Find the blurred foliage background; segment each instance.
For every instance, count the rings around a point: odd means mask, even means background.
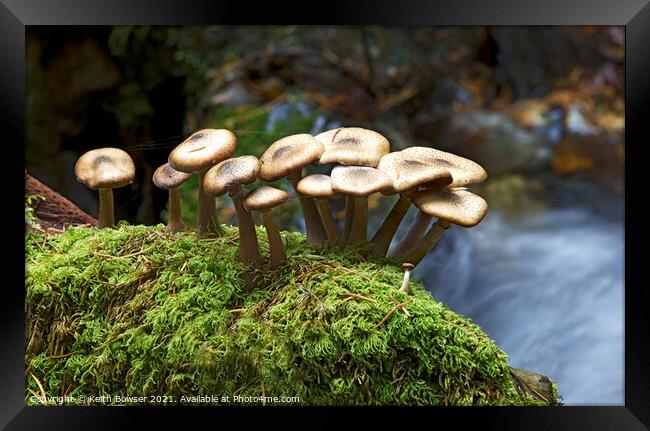
[[[78,156],[90,149],[105,146],[123,147],[135,158],[138,175],[133,185],[115,191],[118,216],[134,223],[154,224],[165,219],[166,192],[152,186],[151,176],[156,167],[165,162],[170,150],[196,129],[208,127],[233,129],[240,139],[238,154],[260,155],[274,140],[291,133],[316,133],[339,125],[368,127],[387,135],[394,151],[411,145],[435,146],[469,157],[486,166],[492,180],[486,185],[496,199],[515,200],[521,187],[539,187],[520,175],[532,172],[584,176],[622,193],[622,182],[611,182],[622,175],[624,111],[623,89],[624,29],[616,27],[398,27],[228,26],[198,27],[136,26],[92,27],[35,27],[27,28],[28,128],[26,162],[28,171],[94,215],[97,196],[75,181],[73,167]],[[182,188],[186,220],[195,219],[195,178]],[[289,204],[281,228],[299,228],[291,214],[298,206]],[[232,205],[225,200],[219,203],[223,221],[233,216]]]

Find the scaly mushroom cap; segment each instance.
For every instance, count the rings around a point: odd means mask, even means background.
[[[369,195],[375,192],[380,192],[392,189],[392,180],[386,173],[374,168],[362,166],[335,166],[331,173],[331,184],[333,192],[339,192],[360,197]]]
[[[237,139],[234,133],[225,129],[204,129],[194,133],[181,143],[170,153],[168,161],[173,168],[179,171],[190,173],[204,170],[215,164],[232,156],[237,148]]]
[[[93,190],[109,188],[117,188],[122,187],[132,182],[135,176],[135,166],[129,154],[120,149],[107,147],[88,151],[79,158],[75,166],[75,172],[77,179],[89,188]]]
[[[323,143],[325,150],[319,159],[319,164],[336,163],[347,165],[376,167],[381,157],[390,152],[390,143],[385,137],[374,131],[356,127],[345,127],[324,132],[316,136],[316,139]]]
[[[275,187],[265,186],[260,186],[260,187],[249,193],[244,200],[244,206],[247,210],[251,211],[255,210],[262,211],[270,209],[284,202],[288,199],[288,194],[284,191]]]
[[[314,174],[305,177],[297,183],[297,189],[298,192],[306,196],[321,198],[330,198],[336,195],[332,189],[332,182],[330,176],[322,174]]]
[[[452,176],[453,180],[449,187],[460,187],[483,182],[487,177],[487,172],[477,163],[471,160],[446,152],[427,147],[422,147],[416,146],[404,149],[400,153],[411,158],[440,167],[448,169]]]
[[[260,158],[261,168],[260,177],[266,181],[274,181],[284,176],[293,171],[299,170],[319,159],[324,150],[323,145],[312,136],[308,134],[297,134],[285,137],[271,144]]]
[[[484,199],[462,188],[455,189],[425,190],[417,192],[413,198],[414,204],[424,213],[450,222],[457,225],[465,227],[472,227],[479,223],[487,213],[488,205]]]
[[[316,139],[324,145],[328,145],[332,142],[334,137],[339,131],[343,129],[343,127],[339,127],[337,128],[328,130],[324,132],[322,132],[316,135],[315,138]]]
[[[215,196],[220,196],[228,192],[230,188],[240,185],[248,184],[256,180],[260,171],[260,161],[254,156],[247,155],[230,159],[224,160],[208,170],[205,175],[203,183],[204,190],[207,194]]]
[[[162,189],[172,189],[179,186],[193,175],[193,174],[181,172],[171,167],[170,163],[166,163],[157,168],[152,177],[154,185]]]
[[[389,175],[393,180],[394,191],[400,193],[418,186],[433,188],[445,186],[451,184],[453,180],[452,175],[448,169],[439,165],[428,163],[409,156],[405,156],[402,152],[395,152],[384,155],[380,160],[377,168]]]

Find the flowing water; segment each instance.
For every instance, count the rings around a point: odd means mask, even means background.
[[[594,189],[586,195],[579,192],[582,200],[569,193],[547,210],[532,214],[508,216],[493,207],[482,223],[472,229],[450,228],[437,246],[416,269],[414,277],[423,281],[434,297],[447,304],[449,308],[470,318],[484,329],[509,356],[511,366],[549,375],[557,383],[565,404],[623,404],[624,354],[623,326],[624,322],[624,249],[623,200]]]

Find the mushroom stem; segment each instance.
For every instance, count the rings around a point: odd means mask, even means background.
[[[346,195],[345,221],[345,225],[344,230],[343,239],[342,243],[345,244],[349,243],[349,240],[352,226],[353,216],[354,218],[355,202],[354,197],[350,195]]]
[[[439,219],[433,225],[422,239],[405,253],[404,260],[416,266],[437,243],[442,236],[446,229],[450,228],[450,224],[447,220]]]
[[[382,224],[371,240],[374,245],[371,255],[374,258],[387,256],[386,255],[393,238],[401,222],[411,206],[411,199],[400,193],[400,197],[384,220]]]
[[[183,231],[185,227],[182,217],[180,201],[180,195],[178,187],[174,187],[169,189],[168,194],[168,221],[166,230],[170,233],[175,233]]]
[[[410,263],[407,263],[403,264],[404,273],[403,278],[403,282],[400,288],[400,292],[408,293],[409,291],[410,274],[412,269],[413,269],[414,265]]]
[[[417,215],[405,235],[396,246],[389,254],[390,257],[397,258],[401,257],[405,252],[415,245],[418,240],[420,240],[425,233],[428,226],[432,219],[432,216],[428,215],[421,211],[418,211]]]
[[[100,188],[99,191],[99,208],[98,227],[101,228],[110,227],[114,226],[114,203],[113,190],[110,188]]]
[[[327,235],[328,241],[331,245],[335,245],[339,240],[339,234],[337,226],[329,207],[326,199],[320,199],[316,198],[315,200],[317,204],[322,222],[324,226]]]
[[[300,171],[293,171],[287,176],[299,196],[299,201],[303,212],[305,224],[307,239],[311,245],[320,246],[326,241],[326,233],[321,220],[320,215],[313,199],[303,195],[297,191],[297,184],[302,179],[302,175]]]
[[[350,238],[349,239],[349,244],[355,244],[367,240],[367,229],[368,207],[368,203],[367,196],[363,196],[361,197],[354,197],[354,214],[351,226]]]
[[[216,206],[215,197],[205,193],[203,183],[207,169],[197,172],[199,178],[198,201],[198,213],[199,235],[208,232],[216,233],[219,237],[224,234],[216,214]]]
[[[245,266],[259,266],[259,247],[256,234],[254,222],[251,213],[244,207],[243,200],[245,196],[245,192],[242,186],[238,184],[229,189],[229,194],[233,200],[236,211],[238,222],[240,241],[239,251],[240,257]]]
[[[262,211],[262,213],[268,238],[270,253],[270,267],[274,268],[280,265],[286,258],[285,251],[278,227],[270,210]]]

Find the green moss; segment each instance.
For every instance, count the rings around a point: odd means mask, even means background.
[[[25,195],[25,222],[27,226],[33,229],[40,229],[40,226],[38,222],[34,207],[34,202],[39,201],[45,200],[45,197],[37,194],[31,195]]]
[[[555,405],[560,405],[564,404],[562,402],[563,396],[559,394],[558,386],[555,382],[551,380],[552,393]]]
[[[519,394],[509,376],[506,354],[474,323],[446,308],[418,283],[413,283],[410,295],[398,291],[403,272],[388,262],[367,262],[361,257],[363,249],[311,251],[302,234],[283,232],[288,254],[287,264],[275,270],[258,271],[258,288],[246,291],[240,276],[244,269],[237,259],[237,229],[224,225],[226,236],[197,241],[191,232],[168,237],[162,225],[151,227],[120,224],[118,229],[72,228],[57,236],[28,235],[26,242],[26,283],[27,341],[26,403],[37,404],[32,395],[45,393],[49,396],[112,396],[110,403],[116,404],[115,397],[165,395],[178,402],[182,396],[213,395],[246,396],[299,397],[299,404],[322,405],[375,404],[513,405],[540,404],[536,399]],[[269,253],[264,229],[258,231],[263,257]],[[408,302],[385,318],[398,303]]]

